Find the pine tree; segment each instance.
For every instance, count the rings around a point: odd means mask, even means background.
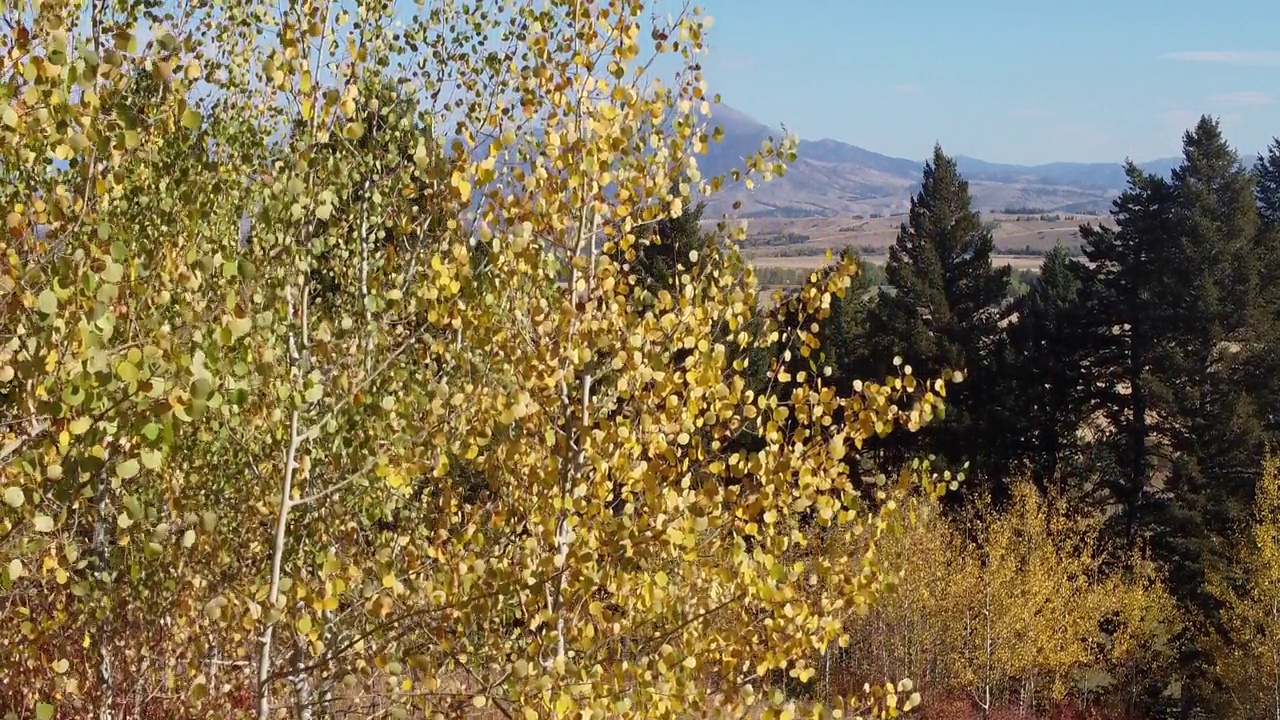
[[[1280,137],[1276,137],[1265,153],[1258,156],[1255,166],[1256,187],[1255,194],[1260,221],[1265,227],[1274,229],[1280,226]]]
[[[690,253],[704,251],[709,243],[715,242],[714,233],[704,231],[700,225],[707,204],[703,201],[691,206],[686,206],[678,216],[660,218],[656,223],[644,227],[639,235],[641,240],[635,248],[636,258],[631,266],[644,287],[655,293],[662,287],[673,288],[675,279],[683,267],[691,267]]]
[[[1172,422],[1168,450],[1172,460],[1154,519],[1155,548],[1163,555],[1175,594],[1187,614],[1212,625],[1218,622],[1218,605],[1206,591],[1206,574],[1214,568],[1230,566],[1226,537],[1246,519],[1266,440],[1257,398],[1251,390],[1255,361],[1269,355],[1264,324],[1264,306],[1258,301],[1257,216],[1252,175],[1225,140],[1216,121],[1204,116],[1194,129],[1184,134],[1184,160],[1173,172],[1171,185],[1175,202],[1170,218],[1171,234],[1166,239],[1173,260],[1162,277],[1173,321],[1169,326],[1159,371],[1169,392],[1167,411]],[[1216,692],[1206,671],[1206,652],[1202,638],[1186,638],[1182,660],[1185,714]]]
[[[831,381],[842,392],[849,392],[855,379],[866,377],[875,370],[868,352],[869,315],[872,307],[873,291],[868,271],[870,264],[860,258],[853,258],[861,269],[843,298],[832,298],[830,315],[821,324],[819,333],[826,362],[832,367]],[[841,256],[852,256],[851,252],[845,248]]]
[[[875,345],[872,356],[882,358],[902,357],[918,376],[931,377],[950,371],[962,371],[967,378],[949,393],[946,421],[917,436],[898,438],[894,442],[919,443],[951,464],[977,459],[971,453],[989,420],[984,409],[994,383],[991,375],[994,344],[999,333],[998,314],[1009,289],[1009,267],[992,267],[993,234],[973,209],[967,181],[958,172],[956,162],[937,145],[932,160],[925,164],[920,191],[913,197],[907,222],[902,224],[886,265],[886,279],[896,292],[881,292],[868,320]],[[885,446],[885,458],[894,463],[901,457],[902,446]],[[989,481],[999,485],[1001,471],[992,463],[986,469]],[[884,366],[876,369],[885,374],[891,369]]]
[[[1254,246],[1260,267],[1259,287],[1260,291],[1259,301],[1275,316],[1275,308],[1280,308],[1280,138],[1275,138],[1265,154],[1259,154],[1254,165],[1255,197],[1259,221],[1259,232]]]
[[[1117,227],[1085,225],[1080,228],[1084,255],[1092,265],[1097,286],[1089,299],[1092,362],[1099,376],[1091,397],[1101,420],[1095,443],[1101,463],[1101,483],[1119,509],[1114,530],[1125,548],[1132,547],[1150,500],[1154,449],[1163,445],[1168,417],[1163,411],[1166,390],[1157,372],[1170,322],[1168,288],[1161,282],[1171,261],[1168,244],[1174,193],[1167,180],[1145,173],[1132,162],[1126,163],[1129,186],[1113,203],[1112,216]]]
[[[1031,480],[1042,493],[1069,489],[1061,485],[1068,475],[1059,470],[1077,469],[1080,458],[1079,430],[1089,410],[1089,392],[1095,380],[1088,356],[1089,329],[1086,323],[1086,299],[1092,295],[1091,276],[1083,265],[1071,257],[1065,246],[1059,245],[1045,256],[1040,273],[1027,293],[1014,304],[1015,319],[1006,332],[1002,359],[1006,367],[1007,386],[1003,430],[998,434],[1011,448],[1011,454],[1029,469]],[[1080,476],[1073,473],[1072,480],[1079,482]]]
[[[1178,288],[1176,336],[1170,340],[1166,372],[1181,430],[1173,439],[1174,461],[1169,500],[1177,519],[1174,529],[1189,545],[1183,549],[1191,581],[1202,578],[1202,554],[1246,515],[1265,440],[1254,396],[1248,392],[1252,361],[1267,355],[1261,305],[1257,300],[1259,269],[1256,262],[1257,215],[1251,175],[1222,136],[1216,122],[1206,117],[1184,137],[1184,161],[1172,174],[1177,199],[1178,261],[1166,281]],[[1203,537],[1186,532],[1189,517]]]

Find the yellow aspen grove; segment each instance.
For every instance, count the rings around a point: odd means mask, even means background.
[[[826,712],[762,690],[764,676],[781,671],[803,681],[899,574],[874,552],[912,486],[946,484],[923,465],[866,489],[848,471],[865,439],[928,424],[946,396],[943,381],[903,376],[857,383],[847,397],[828,386],[816,329],[857,268],[847,258],[811,280],[781,308],[789,322],[761,315],[754,276],[736,255],[741,228],[687,258],[667,287],[646,291],[630,265],[649,225],[729,183],[771,179],[794,155],[794,138],[768,142],[729,177],[703,177],[696,159],[715,138],[699,64],[710,19],[693,8],[654,18],[643,0],[417,2],[50,0],[4,5],[0,92],[0,205],[6,218],[0,290],[0,598],[8,631],[0,640],[0,710],[24,717],[462,717],[711,717],[753,712],[767,718]],[[920,702],[907,679],[874,677],[858,693],[832,701],[845,717],[892,717]],[[663,55],[679,67],[667,78],[652,75]]]
[[[1213,649],[1216,672],[1224,689],[1217,710],[1225,718],[1280,718],[1280,463],[1273,454],[1264,459],[1262,472],[1256,487],[1252,524],[1235,560],[1238,564],[1230,573],[1243,580],[1237,584],[1231,583],[1222,573],[1210,578],[1209,589],[1223,605],[1222,619],[1224,632]]]
[[[1094,545],[1099,521],[1075,515],[1061,497],[1042,497],[1028,481],[1014,484],[1010,505],[999,512],[983,501],[958,519],[945,518],[934,500],[914,497],[907,503],[909,519],[881,541],[880,556],[885,565],[904,573],[894,592],[879,602],[853,635],[850,651],[843,653],[843,664],[886,675],[912,677],[924,695],[929,713],[946,715],[939,705],[960,714],[967,705],[980,717],[997,716],[1012,709],[1033,715],[1079,694],[1106,695],[1115,712],[1126,712],[1127,688],[1173,659],[1168,644],[1178,625],[1174,602],[1142,557],[1129,558],[1126,566],[1104,570]]]

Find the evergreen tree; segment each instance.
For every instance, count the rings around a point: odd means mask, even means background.
[[[850,392],[854,381],[869,376],[877,370],[869,354],[869,316],[873,303],[873,287],[869,270],[875,267],[860,258],[854,258],[860,269],[843,298],[832,298],[830,314],[822,324],[818,333],[825,362],[833,368],[830,380],[842,394]],[[846,248],[841,256],[851,255],[851,251]]]
[[[1255,165],[1256,186],[1255,193],[1259,217],[1262,224],[1268,228],[1280,228],[1280,136],[1273,139],[1265,154],[1260,154]]]
[[[1200,618],[1211,627],[1217,622],[1217,604],[1206,591],[1206,574],[1230,565],[1225,538],[1246,519],[1267,436],[1252,387],[1254,360],[1269,354],[1264,305],[1258,301],[1257,217],[1252,176],[1223,137],[1217,122],[1206,116],[1184,136],[1184,160],[1172,173],[1173,206],[1167,216],[1164,240],[1168,262],[1161,277],[1168,320],[1156,371],[1168,393],[1165,406],[1169,471],[1153,514],[1154,546],[1165,561],[1174,594],[1189,617]],[[1203,637],[1184,638],[1182,663],[1184,716],[1200,705],[1206,693],[1216,692],[1206,671]]]
[[[1176,518],[1171,529],[1186,544],[1178,558],[1196,586],[1202,586],[1203,554],[1247,514],[1265,440],[1253,392],[1249,392],[1252,361],[1269,354],[1263,307],[1258,301],[1259,268],[1256,261],[1257,217],[1252,176],[1223,138],[1216,122],[1206,117],[1184,137],[1184,162],[1172,173],[1177,198],[1178,262],[1167,280],[1178,289],[1176,336],[1170,341],[1166,373],[1180,427],[1171,446],[1176,455],[1169,484],[1169,503]]]
[[[640,284],[655,293],[661,288],[672,288],[682,266],[691,267],[690,252],[703,250],[711,243],[715,242],[714,233],[704,232],[701,227],[702,218],[706,205],[705,201],[684,208],[680,215],[664,218],[648,226],[644,226],[638,234],[641,240],[635,247],[636,257],[631,267],[640,280]]]
[[[1117,227],[1085,225],[1080,228],[1084,255],[1092,265],[1096,285],[1089,299],[1090,350],[1098,381],[1091,395],[1100,420],[1095,444],[1101,484],[1120,511],[1113,517],[1113,532],[1126,550],[1133,546],[1151,498],[1155,451],[1166,444],[1168,413],[1164,412],[1167,391],[1158,372],[1173,316],[1169,312],[1169,289],[1163,281],[1173,260],[1169,246],[1174,194],[1168,180],[1142,172],[1133,162],[1127,162],[1128,188],[1113,202],[1112,217]]]
[[[1064,490],[1063,483],[1069,479],[1078,483],[1080,455],[1079,430],[1089,411],[1089,393],[1095,382],[1089,358],[1090,331],[1086,323],[1086,299],[1092,295],[1090,271],[1072,257],[1064,246],[1060,244],[1045,256],[1039,276],[1034,280],[1028,292],[1013,305],[1016,318],[1006,332],[1002,359],[1006,368],[1006,386],[1002,432],[998,434],[1021,465],[1026,467],[1035,486],[1044,494]]]
[[[972,453],[989,419],[984,413],[994,382],[991,359],[999,331],[998,316],[1009,287],[1009,267],[992,267],[993,236],[971,204],[968,184],[959,173],[955,160],[936,145],[932,159],[925,164],[920,191],[913,197],[907,222],[902,224],[886,265],[886,279],[896,292],[881,292],[868,320],[875,343],[871,357],[900,357],[921,377],[934,377],[950,371],[962,371],[967,379],[949,392],[947,420],[919,435],[895,438],[894,442],[920,443],[952,464],[973,458]],[[1002,471],[993,464],[983,470],[988,482],[1000,486]],[[895,462],[902,457],[902,446],[885,446],[885,459]],[[883,366],[875,369],[885,374],[891,369]]]

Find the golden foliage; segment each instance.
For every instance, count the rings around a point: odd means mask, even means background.
[[[856,270],[848,261],[804,287],[786,306],[794,325],[759,317],[753,275],[741,272],[733,240],[688,259],[671,288],[644,294],[630,267],[640,225],[680,212],[692,191],[783,173],[795,140],[768,143],[730,178],[702,178],[695,160],[714,134],[700,118],[708,99],[697,63],[709,21],[695,10],[646,25],[641,0],[417,4],[230,1],[169,6],[142,0],[51,1],[4,6],[5,54],[0,64],[0,158],[6,174],[0,329],[0,597],[10,631],[0,638],[4,707],[61,717],[152,712],[218,717],[324,713],[453,715],[490,708],[508,716],[678,717],[765,705],[765,718],[794,714],[790,699],[759,696],[758,678],[775,668],[808,678],[811,654],[845,637],[847,618],[871,608],[892,574],[875,553],[844,553],[892,529],[909,486],[936,481],[925,468],[880,487],[876,506],[865,504],[845,465],[868,437],[927,423],[941,405],[945,384],[910,377],[863,383],[847,398],[823,383],[814,328]],[[919,701],[905,683],[876,686],[843,701],[850,714],[887,717]],[[765,388],[751,386],[748,350],[782,348]],[[673,83],[649,82],[644,48],[682,63]],[[734,445],[745,434],[762,440],[757,450]]]
[[[1233,573],[1243,581],[1233,582],[1221,572],[1209,576],[1209,589],[1223,605],[1222,618],[1223,633],[1213,647],[1216,673],[1225,691],[1219,698],[1221,716],[1232,718],[1258,718],[1280,716],[1280,463],[1274,455],[1268,455],[1264,461],[1261,474],[1256,486],[1252,523],[1236,557]]]
[[[853,643],[857,670],[914,677],[927,697],[967,697],[980,708],[993,709],[1014,701],[1026,707],[1056,702],[1077,689],[1086,672],[1096,677],[1108,672],[1116,684],[1123,684],[1136,664],[1151,672],[1161,659],[1165,641],[1175,624],[1174,605],[1148,564],[1136,557],[1128,567],[1105,572],[1095,545],[1098,521],[1075,515],[1062,499],[1041,497],[1029,483],[1016,484],[1009,507],[998,511],[982,501],[958,520],[943,518],[933,500],[912,500],[909,522],[880,547],[880,557],[890,567],[901,567],[902,577],[894,592],[875,607]]]

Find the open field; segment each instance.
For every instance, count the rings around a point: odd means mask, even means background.
[[[753,263],[758,267],[768,267],[814,269],[827,265],[830,261],[823,255],[813,255],[782,257],[766,255],[758,255],[750,256]],[[992,262],[994,266],[1009,265],[1015,270],[1036,270],[1041,266],[1042,256],[1026,255],[1003,255],[997,254],[992,256]],[[860,256],[867,261],[879,265],[885,264],[888,258],[887,254],[866,255]]]
[[[840,218],[815,217],[782,219],[772,218],[750,220],[748,240],[743,244],[743,254],[759,267],[816,268],[825,264],[825,251],[829,249],[834,253],[847,246],[855,249],[870,262],[883,264],[887,258],[887,250],[895,241],[899,225],[906,217],[862,218],[855,216]],[[1008,264],[1016,270],[1039,268],[1042,254],[1059,244],[1074,248],[1080,243],[1078,228],[1082,224],[1109,224],[1109,217],[1077,214],[1018,215],[992,212],[983,216],[993,227],[996,250],[993,260],[998,264]]]

